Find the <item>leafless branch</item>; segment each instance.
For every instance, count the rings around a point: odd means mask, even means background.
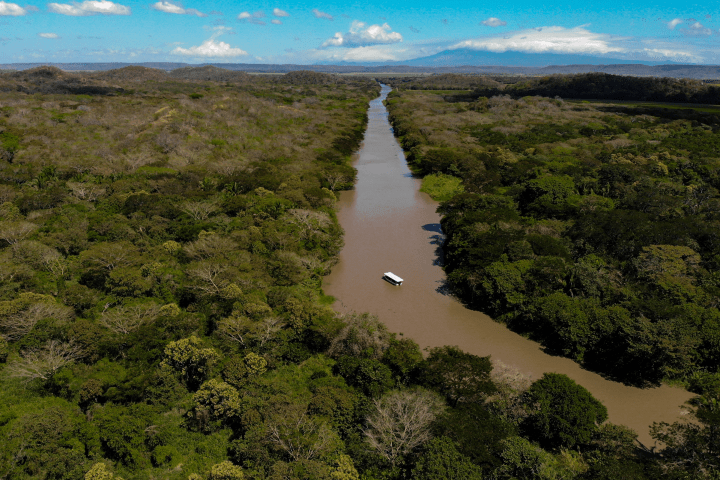
[[[142,305],[122,306],[104,311],[99,320],[107,328],[114,332],[126,335],[138,329],[143,325],[152,322],[159,316],[160,308],[154,304],[140,304]]]
[[[405,390],[390,393],[379,400],[375,400],[375,409],[367,418],[368,427],[364,431],[368,441],[373,448],[393,465],[402,457],[431,438],[430,426],[443,407],[444,403],[438,395],[426,390],[409,391]]]
[[[66,343],[55,340],[50,340],[44,347],[26,350],[20,354],[20,358],[9,364],[7,368],[12,377],[23,378],[29,380],[39,379],[40,380],[49,380],[60,369],[75,362],[77,360],[83,357],[82,349],[77,345],[71,342]]]

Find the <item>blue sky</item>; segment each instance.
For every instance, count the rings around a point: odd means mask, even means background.
[[[579,54],[621,59],[720,65],[720,11],[716,2],[633,1],[609,0],[589,5],[585,2],[522,0],[502,4],[460,0],[443,6],[423,0],[367,3],[319,1],[291,2],[285,0],[238,2],[191,0],[182,3],[174,1],[99,0],[16,3],[0,0],[0,63],[29,62],[139,62],[162,61],[195,63],[216,62],[247,63],[288,63],[402,61],[460,48],[499,53],[507,52]]]

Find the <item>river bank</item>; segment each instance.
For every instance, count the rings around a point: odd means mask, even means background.
[[[371,102],[368,128],[355,164],[359,174],[356,189],[340,194],[338,218],[345,231],[345,243],[338,264],[324,282],[324,292],[337,298],[336,307],[339,311],[374,312],[392,331],[401,333],[415,340],[422,348],[454,344],[468,352],[500,360],[538,378],[545,372],[563,373],[585,387],[608,408],[611,422],[625,425],[636,430],[644,445],[652,445],[648,427],[655,421],[673,422],[680,418],[682,404],[692,396],[688,391],[666,385],[650,389],[641,389],[610,381],[597,374],[584,370],[570,359],[547,355],[538,344],[510,331],[484,314],[467,309],[447,293],[439,245],[441,232],[436,202],[419,190],[421,181],[413,177],[406,164],[404,155],[394,136],[382,101],[391,89],[383,87],[381,97]],[[383,272],[391,271],[406,280],[402,287],[395,287],[381,280]]]

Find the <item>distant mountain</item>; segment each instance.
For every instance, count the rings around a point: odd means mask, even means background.
[[[453,50],[446,50],[430,56],[421,57],[402,63],[406,65],[417,66],[448,67],[471,66],[538,67],[543,67],[563,65],[608,65],[631,64],[654,65],[668,64],[668,62],[647,62],[586,55],[553,54],[547,53],[539,54],[516,52],[507,52],[499,53],[466,49],[457,49]]]
[[[161,62],[129,63],[30,63],[0,64],[0,70],[23,70],[44,65],[54,66],[67,71],[101,71],[131,66],[141,66],[169,71],[186,67],[213,66],[229,70],[262,73],[284,73],[301,70],[331,73],[365,73],[383,75],[409,73],[419,73],[438,74],[447,73],[537,75],[602,72],[615,75],[646,76],[703,79],[720,79],[720,66],[646,63],[579,55],[526,54],[514,52],[500,54],[467,50],[453,50],[400,63],[372,63],[356,64],[350,63],[319,65],[277,64],[212,63],[196,64]]]

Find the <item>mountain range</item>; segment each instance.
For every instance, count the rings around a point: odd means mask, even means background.
[[[114,69],[132,65],[169,70],[191,66],[211,65],[226,69],[262,73],[283,73],[296,70],[308,70],[332,73],[453,73],[539,75],[599,72],[622,75],[705,79],[703,80],[720,79],[720,66],[698,65],[647,61],[643,62],[584,55],[536,54],[514,52],[495,53],[463,49],[444,51],[433,55],[400,62],[378,62],[318,64],[314,65],[286,64],[215,63],[193,64],[174,62],[116,63],[22,63],[0,64],[0,70],[22,70],[43,65],[51,65],[67,71],[96,71]]]

